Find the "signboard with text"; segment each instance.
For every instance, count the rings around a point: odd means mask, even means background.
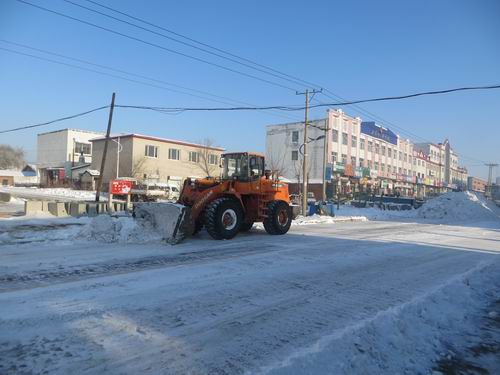
[[[110,193],[114,195],[127,195],[130,193],[132,186],[132,181],[122,180],[112,180],[111,183],[111,189]]]

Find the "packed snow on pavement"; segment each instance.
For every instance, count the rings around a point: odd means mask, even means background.
[[[470,358],[471,365],[498,374],[500,338],[496,306],[500,306],[500,210],[479,196],[466,192],[445,194],[428,202],[418,210],[388,211],[341,206],[336,217],[306,217],[296,221],[286,236],[269,236],[259,226],[228,241],[213,241],[203,232],[176,246],[165,245],[149,223],[128,217],[64,218],[12,218],[0,221],[0,374],[37,373],[62,374],[73,373],[150,374],[261,373],[276,374],[429,373],[442,370],[442,363],[453,363],[454,358]],[[489,348],[476,357],[469,355],[472,347]]]

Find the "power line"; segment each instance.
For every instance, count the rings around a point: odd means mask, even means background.
[[[93,63],[89,61],[80,59],[41,49],[32,47],[22,44],[0,39],[0,41],[6,43],[17,46],[70,60],[89,65],[143,79],[162,84],[163,85],[154,84],[124,77],[119,75],[112,74],[80,66],[43,57],[30,54],[1,47],[0,50],[44,61],[69,67],[119,79],[159,89],[161,89],[210,101],[224,104],[235,105],[233,103],[249,105],[253,105],[249,103],[213,94],[200,90],[194,89],[146,76],[100,64]],[[196,92],[205,95],[227,100],[229,101],[218,100],[163,86],[167,85],[180,88],[184,90]],[[295,120],[296,119],[283,114],[271,113],[272,115]]]
[[[209,50],[178,39],[136,24],[105,13],[85,6],[74,2],[70,0],[63,0],[63,1],[78,7],[114,20],[134,27],[162,37],[203,52],[232,62],[274,77],[284,80],[297,85],[301,85],[304,84],[296,80],[285,77],[282,76],[282,73],[277,74],[273,72],[268,71],[252,65],[245,62],[239,61],[237,59],[231,58]]]
[[[279,87],[296,92],[296,89],[276,82],[272,81],[247,73],[225,66],[200,58],[181,52],[171,49],[155,43],[149,42],[143,39],[139,38],[102,26],[65,14],[61,12],[46,8],[29,2],[24,0],[15,0],[21,3],[34,7],[47,12],[52,13],[71,20],[117,35],[163,50],[170,53],[185,57],[189,59],[207,64],[228,71]]]
[[[421,92],[404,95],[373,98],[331,103],[323,103],[311,105],[310,108],[328,107],[350,105],[360,103],[374,102],[400,100],[423,96],[443,94],[462,91],[481,90],[499,89],[500,85],[487,85],[485,86],[476,86],[462,87],[449,89],[430,91]],[[245,107],[156,107],[144,106],[122,105],[123,108],[150,109],[169,111],[229,111],[252,110],[272,110],[295,111],[301,111],[305,109],[305,106],[281,106]]]
[[[108,108],[109,108],[109,105],[106,105],[83,112],[68,116],[49,121],[37,124],[25,126],[23,126],[11,129],[5,130],[0,130],[0,134],[11,132],[38,127],[49,125],[55,123],[64,121],[72,119],[86,115],[95,112]]]
[[[151,26],[176,36],[197,44],[214,50],[232,57],[279,74],[285,77],[290,78],[307,86],[318,86],[315,88],[321,88],[317,85],[312,83],[295,76],[288,74],[263,64],[254,61],[247,58],[243,57],[206,43],[200,41],[182,34],[137,17],[111,7],[104,5],[92,0],[84,0],[100,7],[122,15],[134,20],[141,22],[147,25]]]

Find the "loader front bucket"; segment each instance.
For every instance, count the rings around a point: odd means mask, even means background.
[[[174,203],[165,203],[149,202],[147,203],[137,203],[134,207],[134,217],[138,220],[143,220],[149,222],[162,236],[163,240],[170,244],[176,244],[180,242],[185,238],[192,235],[194,231],[194,223],[191,215],[191,211],[190,207]]]

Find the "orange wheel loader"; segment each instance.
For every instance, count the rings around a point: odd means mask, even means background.
[[[265,156],[257,153],[242,152],[223,154],[221,160],[223,167],[221,178],[186,179],[182,188],[179,199],[173,210],[178,210],[178,219],[174,214],[170,215],[172,223],[165,224],[165,219],[161,225],[170,227],[166,241],[175,243],[187,236],[198,231],[205,227],[208,233],[215,239],[231,239],[241,231],[249,231],[255,222],[262,222],[267,233],[274,235],[281,235],[287,233],[289,229],[297,208],[290,205],[288,185],[273,177],[270,171],[265,170]],[[146,208],[140,216],[151,216],[151,210]]]

